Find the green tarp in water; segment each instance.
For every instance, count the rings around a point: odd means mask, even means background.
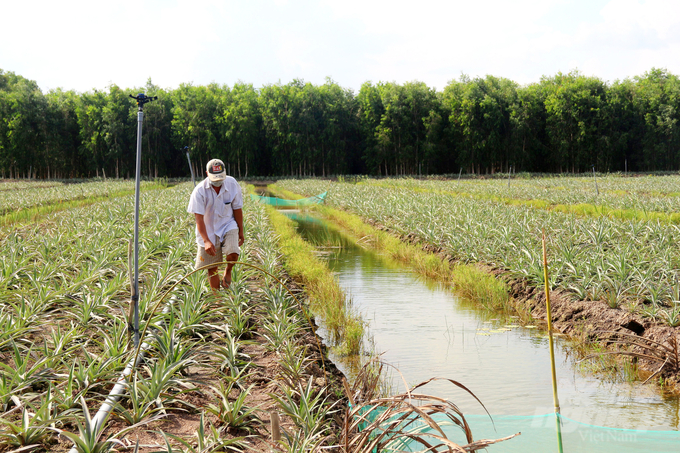
[[[465,417],[473,434],[474,440],[503,438],[518,433],[522,435],[488,446],[485,451],[492,453],[600,453],[680,452],[680,431],[660,431],[610,428],[587,424],[556,414],[530,416],[493,416],[493,423],[488,415],[469,415]],[[467,444],[463,431],[449,421],[447,425],[443,418],[437,415],[433,417],[441,426],[449,439],[461,445]],[[389,451],[410,452],[423,451],[423,446],[415,441],[406,440],[390,446]],[[409,432],[435,432],[423,423],[419,426],[410,425]],[[374,420],[381,410],[376,407],[374,416],[369,412],[363,416],[368,420]],[[389,420],[385,425],[385,429],[394,429],[393,420]],[[557,424],[560,420],[561,447],[558,440]],[[427,439],[435,444],[434,439]]]
[[[587,424],[556,414],[547,414],[534,416],[495,416],[492,423],[488,416],[476,415],[466,417],[475,439],[500,438],[521,432],[520,436],[488,447],[487,452],[524,452],[549,453],[561,451],[565,453],[629,453],[646,451],[655,452],[680,452],[680,431],[659,431],[609,428]],[[557,418],[560,422],[562,449],[558,449]]]
[[[261,196],[251,194],[252,199],[257,202],[282,207],[298,207],[319,204],[323,203],[327,195],[327,191],[323,193],[312,197],[295,200],[290,200],[273,197]]]

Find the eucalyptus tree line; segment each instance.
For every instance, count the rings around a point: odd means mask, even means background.
[[[221,130],[226,140],[226,161],[234,165],[234,169],[229,173],[236,174],[239,178],[248,176],[250,167],[253,166],[259,154],[258,149],[260,145],[260,131],[262,127],[262,119],[258,109],[258,94],[252,85],[239,82],[234,85],[230,93],[229,102],[224,107],[221,114],[218,118]]]
[[[363,85],[359,94],[361,129],[366,138],[366,161],[369,171],[384,175],[413,174],[421,174],[424,162],[426,173],[430,166],[431,150],[441,138],[437,130],[432,127],[432,121],[439,117],[442,105],[438,93],[421,82],[409,82],[403,85],[392,83],[379,83],[375,86],[368,82]]]
[[[41,126],[41,120],[47,116],[47,103],[36,83],[11,73],[0,73],[0,114],[2,118],[0,125],[0,132],[2,139],[0,143],[0,159],[3,170],[12,175],[19,176],[32,177],[37,168],[34,164],[43,154],[44,149],[41,138],[44,134],[45,127]]]
[[[188,146],[192,163],[200,175],[203,165],[212,157],[223,158],[230,173],[240,178],[277,175],[324,176],[343,174],[408,175],[466,172],[480,174],[510,171],[547,172],[584,172],[595,166],[598,171],[680,171],[680,79],[664,69],[652,69],[645,74],[611,83],[575,71],[542,77],[539,82],[522,86],[506,78],[490,76],[473,78],[463,75],[438,91],[422,82],[365,82],[356,93],[329,79],[319,86],[300,80],[257,87],[241,81],[230,87],[213,83],[203,87],[187,83],[173,89],[162,89],[148,80],[145,86],[125,89],[113,84],[105,89],[80,93],[58,89],[43,94],[36,82],[0,69],[0,176],[16,178],[130,177],[135,167],[136,105],[128,95],[142,91],[159,98],[145,110],[143,176],[188,176],[184,149]]]
[[[511,126],[511,112],[517,105],[517,84],[509,80],[488,76],[484,79],[473,79],[463,76],[460,81],[451,83],[444,89],[444,102],[458,145],[458,163],[470,173],[506,171],[515,159],[512,147],[512,135],[514,131]]]

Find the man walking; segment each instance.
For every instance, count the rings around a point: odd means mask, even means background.
[[[191,195],[187,211],[195,215],[197,252],[195,267],[197,268],[224,261],[237,261],[240,253],[240,247],[244,241],[244,233],[242,208],[243,204],[241,188],[234,178],[226,175],[224,163],[218,159],[213,159],[207,163],[206,171],[207,177],[195,187]],[[215,291],[219,290],[220,284],[228,289],[231,284],[233,263],[228,263],[221,280],[217,272],[217,266],[207,268],[211,288]]]

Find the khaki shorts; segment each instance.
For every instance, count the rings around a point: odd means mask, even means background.
[[[197,254],[195,264],[196,269],[207,265],[220,262],[225,261],[227,256],[231,254],[240,254],[239,240],[238,233],[239,229],[234,229],[227,232],[221,244],[215,244],[216,252],[214,256],[207,254],[204,247],[199,245],[197,247]]]

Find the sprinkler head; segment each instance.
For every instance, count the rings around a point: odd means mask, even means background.
[[[143,105],[147,103],[158,99],[158,97],[156,96],[147,96],[143,93],[140,93],[136,96],[130,95],[128,96],[136,100],[137,100],[137,104],[140,108],[140,110],[143,106]]]

